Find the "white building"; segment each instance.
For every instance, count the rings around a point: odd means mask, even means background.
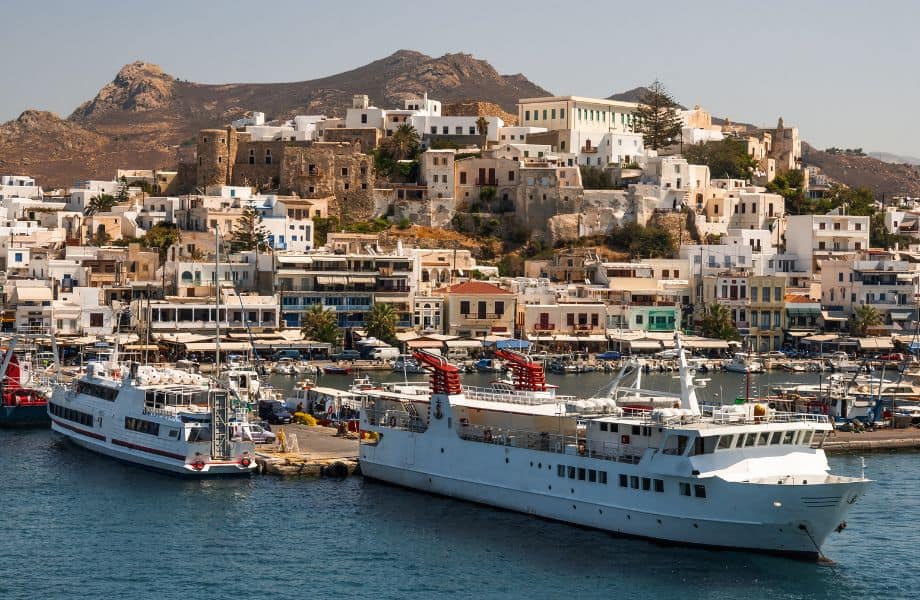
[[[31,177],[22,175],[0,175],[0,199],[15,197],[37,199],[41,199],[43,195],[42,187],[38,186],[35,179]]]
[[[822,305],[829,310],[840,311],[850,317],[858,307],[865,305],[874,307],[888,325],[917,319],[917,304],[915,298],[920,289],[920,273],[913,264],[886,256],[875,259],[861,252],[862,260],[836,259],[825,260],[822,265]]]
[[[800,265],[808,275],[819,273],[823,262],[829,259],[854,259],[859,251],[869,249],[869,216],[825,215],[795,215],[787,217],[784,234],[786,251],[799,257],[814,257],[810,264]]]

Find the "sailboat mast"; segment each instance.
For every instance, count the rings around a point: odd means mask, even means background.
[[[215,227],[215,274],[214,278],[215,284],[215,345],[216,352],[215,365],[217,376],[220,376],[220,298],[219,275],[220,253],[220,240],[219,225]]]

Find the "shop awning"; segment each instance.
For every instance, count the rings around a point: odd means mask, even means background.
[[[892,320],[901,321],[908,320],[911,316],[911,312],[891,312],[890,315]]]
[[[317,276],[315,281],[319,284],[324,285],[346,285],[348,282],[348,278],[343,276]]]
[[[483,344],[479,341],[475,340],[449,340],[445,342],[448,348],[481,348]]]
[[[631,349],[636,350],[661,350],[661,343],[656,340],[633,340],[628,342]]]
[[[215,352],[217,348],[215,342],[194,342],[192,343],[185,344],[185,349],[190,352]],[[220,345],[221,352],[244,352],[250,350],[252,346],[248,343],[238,342],[222,342]]]
[[[160,348],[155,344],[129,344],[123,347],[127,351],[156,351]]]
[[[27,287],[25,286],[16,286],[16,295],[19,301],[48,301],[52,300],[52,293],[50,288],[42,286]]]
[[[817,334],[819,335],[814,335],[803,338],[802,342],[803,341],[813,343],[822,343],[833,342],[838,340],[839,336],[835,334]]]
[[[372,284],[376,283],[376,277],[372,276],[349,276],[348,281],[353,284]]]
[[[413,349],[436,348],[438,349],[443,348],[444,342],[436,340],[418,339],[406,342],[407,347]]]
[[[893,349],[893,342],[891,338],[877,337],[871,338],[859,338],[858,341],[860,349],[865,350],[888,350]]]
[[[821,311],[822,318],[826,321],[832,321],[843,322],[849,320],[844,313],[838,312],[825,311]]]
[[[729,345],[726,340],[708,339],[702,340],[683,340],[682,345],[688,348],[703,349],[728,349]]]

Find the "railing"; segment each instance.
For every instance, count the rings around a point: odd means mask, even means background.
[[[372,405],[365,408],[365,418],[369,425],[378,425],[395,429],[399,429],[421,433],[427,430],[428,425],[426,420],[417,414],[411,414],[406,410],[399,410],[394,408],[378,411],[376,405]]]
[[[484,401],[528,405],[557,404],[574,401],[576,396],[564,395],[553,395],[546,393],[539,393],[516,390],[504,390],[497,388],[487,388],[475,386],[464,386],[463,391],[465,396],[470,399]]]
[[[767,409],[764,415],[758,415],[752,410],[748,410],[749,406],[741,405],[744,410],[739,410],[732,405],[726,406],[700,406],[701,417],[711,419],[714,424],[751,424],[803,422],[828,423],[829,419],[828,415],[807,413],[782,412]]]

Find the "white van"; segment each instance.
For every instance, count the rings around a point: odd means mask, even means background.
[[[374,360],[388,360],[397,358],[400,354],[399,350],[397,348],[389,346],[380,346],[375,348],[371,351],[370,358]]]

